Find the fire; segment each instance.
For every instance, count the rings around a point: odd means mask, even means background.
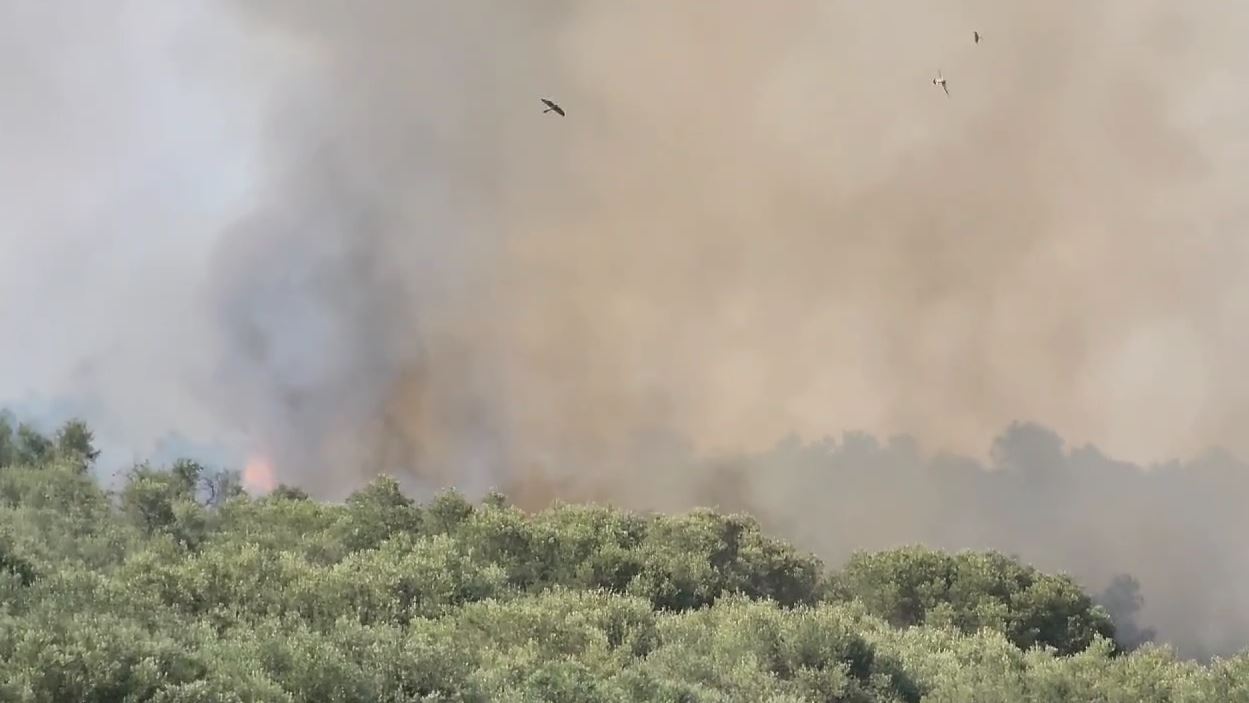
[[[253,492],[266,493],[273,490],[277,486],[277,482],[273,466],[269,459],[263,456],[253,456],[246,461],[242,476],[244,487]]]

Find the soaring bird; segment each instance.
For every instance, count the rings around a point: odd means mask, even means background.
[[[978,32],[979,31],[974,31],[973,34],[974,39],[974,43],[978,44],[980,40],[980,36]]]
[[[542,97],[541,102],[548,106],[546,110],[543,111],[544,114],[553,111],[561,116],[565,116],[564,110],[558,105],[552,101]]]
[[[941,87],[945,92],[948,98],[949,94],[946,82],[939,69],[938,76],[932,80],[933,84]]]

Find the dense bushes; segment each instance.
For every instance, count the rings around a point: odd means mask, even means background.
[[[840,570],[828,572],[818,560],[768,536],[749,517],[696,511],[680,516],[646,516],[598,506],[564,505],[526,515],[497,495],[475,504],[452,492],[418,506],[383,476],[340,505],[321,504],[288,487],[260,499],[242,495],[234,478],[184,461],[164,471],[138,466],[115,494],[106,493],[84,470],[94,456],[85,426],[48,439],[8,432],[0,471],[0,701],[1050,701],[1249,700],[1249,656],[1201,667],[1151,645],[1128,655],[1115,650],[1109,617],[1067,577],[1046,575],[997,553],[946,554],[915,548],[856,555]]]
[[[965,553],[954,555],[913,548],[878,553],[854,555],[837,580],[847,596],[860,599],[870,611],[898,627],[921,625],[951,626],[971,634],[985,627],[1005,634],[1018,647],[1026,649],[1036,645],[1052,646],[1063,655],[1085,650],[1098,636],[1112,640],[1115,631],[1109,618],[1069,577],[1044,574],[997,553]]]

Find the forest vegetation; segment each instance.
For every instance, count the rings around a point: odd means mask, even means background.
[[[243,491],[237,475],[183,460],[164,467],[136,465],[116,488],[106,489],[91,469],[97,455],[89,427],[75,420],[48,435],[0,415],[0,701],[177,701],[688,701],[941,701],[1249,701],[1249,654],[1202,662],[1180,660],[1165,645],[1127,641],[1106,610],[1067,575],[1043,573],[1016,558],[996,552],[942,552],[915,546],[856,554],[835,568],[762,531],[752,516],[701,509],[677,515],[643,514],[595,504],[557,504],[537,512],[520,511],[498,493],[474,502],[450,489],[418,505],[391,477],[380,476],[339,504],[321,502],[288,485],[259,498]]]

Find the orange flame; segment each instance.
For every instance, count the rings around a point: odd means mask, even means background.
[[[253,456],[246,462],[242,476],[244,487],[252,492],[267,493],[277,487],[277,480],[272,463],[265,456]]]

